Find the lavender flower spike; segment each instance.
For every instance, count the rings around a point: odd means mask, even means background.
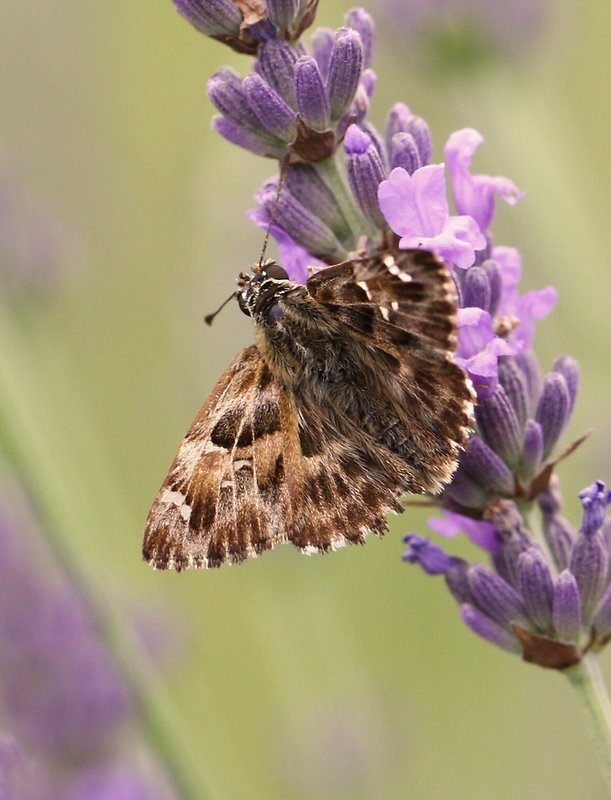
[[[400,241],[400,248],[421,248],[431,250],[449,262],[461,268],[468,268],[474,263],[476,251],[485,248],[486,242],[475,221],[469,216],[450,216],[445,193],[444,165],[426,165],[415,171],[413,175],[400,168],[393,169],[388,179],[380,183],[378,197],[381,210],[393,230],[402,237]]]

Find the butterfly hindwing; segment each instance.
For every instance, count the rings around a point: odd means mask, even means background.
[[[379,438],[394,452],[406,453],[389,436],[384,423],[386,408],[396,399],[401,409],[400,419],[402,430],[412,438],[414,464],[420,451],[420,480],[406,491],[438,491],[450,478],[455,468],[458,452],[464,445],[472,421],[473,390],[465,374],[452,360],[456,344],[456,292],[452,278],[442,261],[427,251],[412,250],[349,262],[317,273],[307,283],[311,295],[348,329],[354,331],[376,351],[375,361],[380,365],[380,380],[386,382],[380,408],[372,408],[372,419],[379,419]]]

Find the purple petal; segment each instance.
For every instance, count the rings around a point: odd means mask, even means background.
[[[444,164],[423,166],[411,175],[400,167],[393,169],[388,179],[381,182],[378,192],[378,198],[381,210],[393,230],[401,236],[400,248],[421,248],[433,251],[446,260],[462,268],[470,267],[475,259],[475,251],[484,248],[486,243],[474,220],[468,216],[449,217],[445,183]]]
[[[498,360],[499,356],[514,355],[521,349],[521,343],[500,338],[494,335],[492,319],[489,313],[479,308],[472,307],[458,310],[458,346],[455,360],[458,365],[468,373],[479,396],[484,397],[493,393],[498,383]]]
[[[473,176],[469,171],[474,153],[483,141],[483,137],[474,129],[466,128],[452,133],[446,144],[445,153],[452,182],[452,188],[455,206],[460,213],[469,215],[475,219],[481,231],[487,232],[491,224],[495,208],[495,197],[498,193],[511,206],[524,196],[511,180],[500,176],[494,177],[482,174]]]
[[[492,252],[492,257],[501,266],[502,284],[502,292],[497,312],[498,316],[513,316],[519,320],[519,324],[513,333],[513,337],[523,342],[525,347],[529,347],[532,343],[536,321],[545,317],[555,306],[557,299],[557,292],[552,286],[548,286],[543,289],[531,291],[520,297],[518,290],[522,269],[521,256],[515,248],[505,247],[495,247]]]
[[[427,523],[432,530],[441,535],[451,538],[464,533],[478,546],[490,552],[497,550],[499,543],[494,526],[489,522],[482,520],[478,520],[444,509],[444,518],[434,517],[428,519]]]

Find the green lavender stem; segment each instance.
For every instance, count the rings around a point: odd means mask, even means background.
[[[594,746],[599,758],[599,762],[609,790],[611,790],[611,703],[603,679],[597,655],[589,652],[580,663],[566,670],[565,673],[575,689],[587,716]]]
[[[354,202],[344,179],[339,170],[336,155],[315,164],[315,167],[332,192],[353,235],[355,247],[358,243],[358,237],[368,230],[372,235],[375,231],[367,222]]]
[[[11,456],[13,464],[36,504],[44,525],[49,545],[88,609],[99,633],[120,670],[133,699],[142,730],[150,746],[165,765],[182,800],[204,800],[210,796],[194,758],[190,756],[190,744],[181,740],[170,699],[157,679],[153,665],[134,642],[133,631],[125,620],[124,610],[115,605],[103,587],[97,569],[75,551],[75,543],[82,542],[89,522],[86,512],[86,498],[79,497],[79,488],[61,471],[45,438],[45,423],[39,416],[36,401],[39,390],[28,366],[28,356],[7,308],[0,307],[0,439]]]

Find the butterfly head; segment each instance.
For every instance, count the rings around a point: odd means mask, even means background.
[[[241,273],[238,278],[237,300],[242,312],[258,320],[262,319],[268,322],[274,322],[282,316],[283,312],[277,302],[277,298],[291,289],[293,285],[284,269],[271,259],[261,264],[253,265],[250,275]]]

